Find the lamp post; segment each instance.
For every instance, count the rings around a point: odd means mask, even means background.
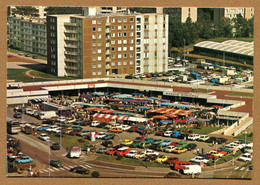
[[[184,54],[183,55],[185,61],[185,38],[184,40]]]
[[[50,139],[48,142],[49,151],[48,149],[48,159],[49,173],[49,178],[50,176]]]
[[[245,143],[246,145],[246,141],[247,131],[245,131]]]

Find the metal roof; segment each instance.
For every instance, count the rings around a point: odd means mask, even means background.
[[[248,42],[233,40],[227,40],[223,42],[221,42],[205,41],[197,43],[198,44],[194,45],[195,47],[206,48],[218,51],[222,51],[239,54],[243,55],[254,56],[254,41],[252,42]]]

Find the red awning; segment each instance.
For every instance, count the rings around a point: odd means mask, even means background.
[[[163,116],[154,116],[151,118],[156,119],[160,119],[165,120],[169,117]]]
[[[176,120],[173,122],[178,123],[186,123],[186,120]]]

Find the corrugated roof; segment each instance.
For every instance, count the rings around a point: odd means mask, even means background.
[[[200,42],[193,46],[198,47],[212,49],[218,51],[224,51],[228,52],[233,53],[244,55],[253,56],[254,54],[254,42],[248,42],[233,40],[226,40],[226,41],[219,43],[221,42],[206,41]]]

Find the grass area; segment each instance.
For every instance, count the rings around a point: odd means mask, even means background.
[[[246,135],[246,141],[253,141],[253,133],[249,133],[247,134]],[[237,139],[245,140],[245,134],[243,134],[241,135],[234,137]]]
[[[120,160],[117,160],[117,156],[113,156],[102,154],[97,154],[98,156],[96,159],[98,160],[111,162],[121,164],[137,166],[154,167],[167,167],[168,169],[169,165],[164,164],[160,163],[151,162],[139,160],[136,159],[126,158],[125,157]]]
[[[214,91],[209,90],[199,89],[195,89],[191,92],[200,93],[204,93],[209,94],[207,93],[212,93]]]
[[[236,96],[249,97],[253,97],[253,94],[237,93],[230,93],[225,96]]]
[[[7,79],[13,80],[21,82],[36,82],[45,81],[49,81],[54,80],[52,81],[61,80],[73,80],[77,78],[71,77],[58,77],[53,75],[38,71],[34,70],[29,73],[36,76],[40,76],[43,78],[34,78],[34,79],[30,77],[25,76],[26,71],[30,70],[28,69],[7,69]]]
[[[199,134],[204,134],[202,135],[208,134],[217,130],[221,129],[221,127],[202,127],[201,129],[193,128],[178,128],[177,130],[183,131],[187,130],[191,130],[196,133]]]
[[[223,157],[216,161],[216,164],[222,164],[229,161],[233,159],[232,153],[229,154]],[[238,157],[239,156],[243,153],[240,149],[239,151],[235,153],[234,158]],[[206,164],[210,166],[214,165],[214,162],[213,161],[210,162]]]
[[[22,54],[23,52],[25,56],[25,54],[30,54],[32,56],[33,55],[38,57],[38,59],[46,60],[47,62],[47,57],[42,56],[40,55],[34,54],[27,52],[22,51],[14,49],[8,49],[8,51],[13,53],[17,53],[17,54],[21,52]],[[30,58],[29,56],[28,58]]]

